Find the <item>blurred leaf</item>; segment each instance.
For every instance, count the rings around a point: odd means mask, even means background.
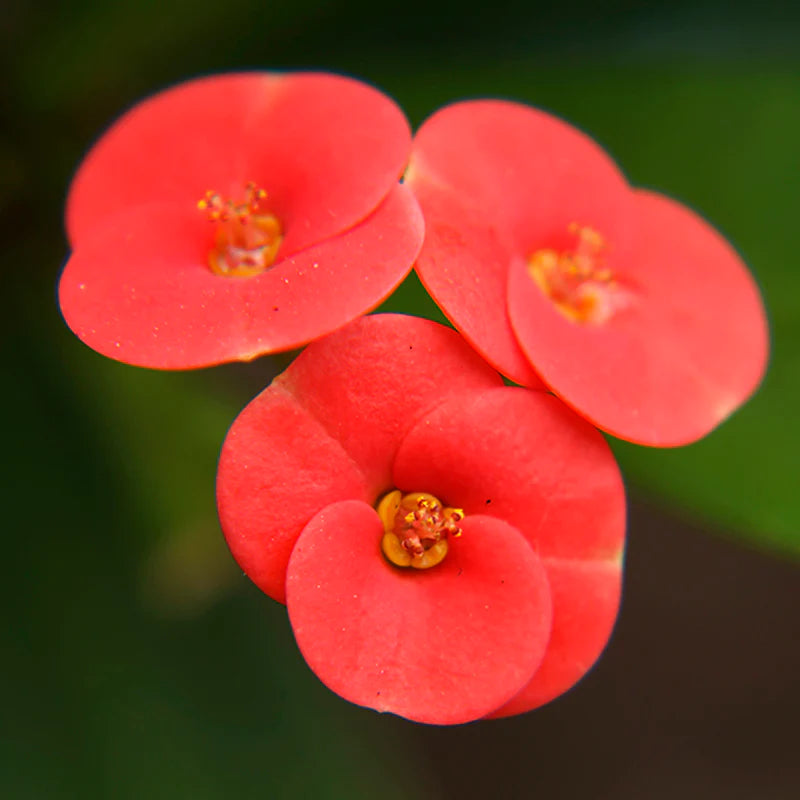
[[[225,550],[215,517],[213,484],[217,456],[225,429],[253,391],[234,368],[186,374],[148,372],[102,359],[77,341],[57,317],[49,285],[42,294],[39,279],[29,284],[11,277],[15,306],[3,317],[7,390],[0,394],[0,410],[7,425],[4,485],[9,496],[4,519],[5,578],[2,584],[3,678],[0,697],[4,710],[0,768],[4,791],[9,797],[227,798],[232,797],[399,798],[432,796],[424,771],[391,771],[398,751],[415,756],[382,717],[347,704],[320,684],[298,653],[284,607],[263,596],[241,573]],[[249,366],[268,380],[269,361]]]
[[[396,770],[397,752],[413,764],[421,758],[402,737],[405,724],[350,705],[321,685],[298,653],[285,608],[266,597],[250,583],[229,555],[215,517],[214,486],[217,456],[227,428],[247,401],[286,363],[284,357],[193,372],[155,372],[122,365],[91,352],[66,329],[51,298],[52,287],[13,272],[9,289],[15,305],[2,319],[7,390],[0,394],[0,412],[7,421],[4,485],[10,499],[4,519],[3,662],[0,702],[15,729],[4,731],[0,767],[5,792],[11,797],[227,798],[232,797],[399,798],[435,796],[424,768]],[[47,246],[29,246],[25,253],[37,264],[55,260]],[[20,263],[20,254],[9,250],[10,263]]]

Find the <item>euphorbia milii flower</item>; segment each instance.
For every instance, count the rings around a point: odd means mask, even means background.
[[[83,341],[103,354],[128,363],[157,368],[199,367],[297,347],[336,329],[380,303],[408,273],[422,241],[422,221],[414,196],[397,182],[410,152],[410,131],[402,111],[382,93],[353,79],[325,74],[244,73],[203,78],[166,90],[131,109],[98,140],[77,172],[67,202],[67,228],[73,252],[62,274],[58,296],[66,322]]]
[[[422,282],[457,328],[500,371],[522,385],[547,386],[583,416],[611,434],[639,443],[660,446],[682,445],[703,437],[748,398],[762,378],[767,358],[767,327],[759,293],[743,262],[722,236],[688,208],[655,192],[630,187],[612,160],[586,135],[549,114],[520,104],[488,100],[457,103],[435,113],[417,132],[405,181],[416,192],[426,221],[426,239],[416,265]]]
[[[427,723],[448,724],[524,712],[563,694],[590,668],[607,641],[619,604],[625,509],[623,486],[613,457],[600,433],[549,393],[502,385],[501,379],[454,331],[427,320],[396,315],[368,316],[309,346],[235,421],[222,448],[217,485],[220,520],[232,553],[249,577],[274,599],[286,603],[299,648],[320,680],[353,703]]]

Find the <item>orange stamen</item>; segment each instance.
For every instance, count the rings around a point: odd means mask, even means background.
[[[448,551],[448,537],[461,537],[462,531],[458,523],[465,517],[462,509],[446,507],[433,495],[420,492],[404,494],[397,489],[383,497],[378,505],[377,511],[385,530],[381,543],[382,552],[389,562],[397,566],[426,569],[441,563]]]
[[[217,225],[213,246],[209,253],[208,265],[215,274],[228,277],[247,277],[259,274],[274,264],[282,239],[282,230],[278,219],[266,209],[267,192],[251,182],[246,185],[245,199],[238,203],[228,199],[224,199],[216,192],[209,190],[197,204],[198,209],[205,212],[209,220]]]
[[[574,249],[562,252],[551,249],[536,250],[528,259],[528,269],[530,276],[555,305],[558,311],[570,321],[582,324],[601,324],[607,321],[615,312],[628,305],[631,298],[630,293],[621,287],[613,272],[605,264],[606,241],[595,229],[572,223],[567,230],[578,238]]]

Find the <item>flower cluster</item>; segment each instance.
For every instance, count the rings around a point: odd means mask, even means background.
[[[220,521],[231,552],[253,582],[287,608],[297,643],[310,667],[329,688],[354,703],[434,725],[523,713],[564,693],[588,671],[608,641],[619,606],[625,527],[624,485],[600,429],[641,444],[675,446],[703,437],[749,397],[764,374],[768,348],[765,316],[755,284],[734,250],[701,217],[662,195],[630,187],[609,157],[583,133],[536,109],[501,101],[467,101],[437,111],[411,139],[408,123],[391,99],[352,79],[322,74],[247,73],[204,78],[170,89],[129,110],[95,145],[74,178],[66,210],[71,253],[58,286],[61,309],[72,330],[96,351],[130,364],[181,370],[308,346],[235,420],[222,447],[216,487]],[[409,315],[364,315],[389,295],[415,265],[423,283],[458,331]]]

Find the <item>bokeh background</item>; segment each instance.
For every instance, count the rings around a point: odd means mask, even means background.
[[[51,3],[9,1],[0,15],[2,126],[0,130],[0,216],[5,306],[0,319],[4,380],[0,397],[3,425],[2,627],[0,631],[0,787],[8,798],[593,798],[793,798],[800,795],[797,719],[800,715],[800,425],[800,249],[800,7],[793,3],[687,0],[641,5],[630,0],[538,4],[497,0],[481,7],[430,0],[273,0],[136,0]],[[507,96],[545,107],[587,130],[610,150],[632,181],[665,191],[701,211],[736,243],[763,288],[771,319],[774,352],[769,376],[756,398],[704,442],[674,452],[615,445],[630,490],[631,510],[625,596],[617,631],[601,663],[576,689],[544,709],[513,719],[438,730],[349,706],[320,685],[298,656],[284,610],[249,584],[227,554],[216,520],[212,488],[219,445],[235,413],[287,362],[281,358],[190,373],[156,373],[112,363],[88,350],[62,325],[53,294],[66,249],[60,213],[72,170],[99,132],[132,102],[171,83],[209,72],[243,68],[316,68],[350,73],[374,83],[399,100],[415,126],[446,101],[475,96]],[[437,316],[412,278],[386,307]]]

